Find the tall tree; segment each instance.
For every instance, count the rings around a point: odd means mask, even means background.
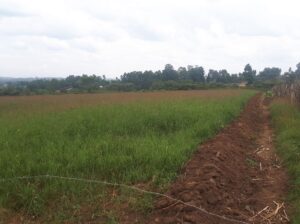
[[[171,64],[166,64],[164,70],[163,69],[162,74],[163,80],[176,80],[178,79],[178,75],[174,68]]]
[[[204,67],[197,66],[190,68],[188,71],[189,77],[190,77],[192,81],[196,82],[200,82],[204,83],[205,81],[205,72],[203,68]]]
[[[220,77],[220,82],[224,83],[228,83],[231,82],[230,78],[231,78],[229,73],[228,73],[226,69],[221,70],[219,71]]]
[[[188,74],[188,72],[186,68],[184,67],[179,67],[177,71],[178,75],[180,80],[185,80],[189,79]]]
[[[253,84],[254,80],[255,80],[256,72],[257,71],[253,70],[250,64],[247,64],[244,69],[243,75],[242,73],[244,79],[247,83],[247,85]]]
[[[300,79],[300,64],[299,62],[296,66],[295,75],[296,80],[297,79]]]
[[[207,80],[207,82],[218,82],[220,78],[219,72],[216,70],[210,69],[208,73]]]
[[[259,80],[273,80],[279,77],[280,77],[281,71],[281,69],[279,68],[274,67],[270,68],[264,68],[264,70],[260,72],[258,76]]]

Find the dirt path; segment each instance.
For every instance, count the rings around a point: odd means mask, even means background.
[[[249,223],[288,223],[288,219],[285,212],[286,208],[283,203],[283,197],[287,189],[287,176],[273,150],[273,134],[270,125],[269,114],[266,101],[259,94],[251,99],[239,118],[229,126],[222,131],[214,138],[201,145],[200,148],[186,165],[178,179],[172,184],[167,194],[173,197],[206,210],[229,218],[243,221]],[[155,209],[149,219],[148,223],[183,223],[188,224],[197,223],[206,224],[235,223],[208,215],[194,208],[164,198],[160,198],[155,205]]]

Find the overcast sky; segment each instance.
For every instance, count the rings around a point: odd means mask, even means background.
[[[290,66],[294,67],[300,60],[300,2],[295,0],[157,0],[5,0],[0,0],[0,76],[66,76],[72,74],[106,74],[108,78],[118,76],[127,71],[140,70],[155,70],[162,69],[167,62],[175,66],[198,65],[205,67],[206,71],[210,68],[219,69],[225,68],[230,72],[241,72],[246,63],[250,63],[255,69],[259,70],[268,66],[277,66],[286,71]]]

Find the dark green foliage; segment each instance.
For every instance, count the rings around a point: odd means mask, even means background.
[[[66,78],[56,79],[39,79],[23,81],[5,82],[0,82],[0,95],[21,95],[42,94],[65,93],[71,93],[113,91],[127,91],[150,90],[177,90],[202,89],[220,86],[222,87],[233,86],[238,86],[239,83],[245,82],[249,86],[264,89],[269,89],[281,82],[291,83],[296,79],[300,79],[300,62],[295,71],[290,70],[281,76],[281,69],[275,67],[263,69],[256,77],[256,71],[252,69],[250,64],[246,65],[243,72],[238,74],[230,74],[226,69],[218,70],[209,69],[207,76],[203,67],[199,66],[195,66],[179,67],[176,71],[172,64],[166,64],[163,70],[155,71],[136,71],[125,73],[118,78],[110,80],[107,80],[105,76],[87,75],[77,76],[71,75]]]
[[[175,81],[169,80],[171,81],[158,81],[154,82],[151,88],[153,90],[192,90],[201,89],[205,89],[207,88],[204,84],[200,83],[196,83],[189,80]]]
[[[125,73],[121,77],[121,79],[123,83],[133,83],[137,90],[138,89],[149,89],[154,81],[158,79],[158,77],[151,71],[139,72],[141,71],[133,71],[135,72]]]
[[[296,68],[295,75],[296,79],[300,79],[300,64],[299,62],[296,66],[297,70]]]
[[[174,68],[171,64],[167,64],[162,72],[162,80],[166,81],[171,80],[178,80],[179,76],[178,78],[178,74],[174,69]]]
[[[64,79],[36,79],[31,81],[25,82],[27,81],[15,82],[7,83],[1,86],[0,87],[0,95],[23,95],[38,94],[61,93],[65,93],[88,92],[94,92],[100,90],[109,84],[109,83],[104,76],[88,75],[84,74],[81,76],[77,76],[71,75]]]
[[[188,69],[188,73],[189,75],[191,80],[195,82],[200,82],[204,83],[205,81],[205,75],[204,77],[205,73],[203,67],[196,66],[194,67],[190,67],[189,71]]]
[[[263,81],[268,80],[274,80],[280,77],[281,73],[281,69],[279,68],[273,67],[271,68],[266,68],[258,74],[258,79]]]
[[[251,65],[249,64],[247,64],[244,69],[244,72],[242,74],[243,79],[247,82],[248,86],[249,85],[253,84],[255,79],[256,73],[256,71],[252,69]]]
[[[181,80],[185,80],[189,79],[188,74],[188,72],[186,68],[184,67],[179,67],[177,71],[179,79]]]
[[[258,75],[256,77],[254,83],[255,87],[265,90],[271,89],[273,86],[282,82],[281,71],[281,69],[279,68],[273,67],[271,68],[264,68],[264,70],[260,71]]]
[[[296,66],[296,70],[294,72],[290,67],[287,73],[286,71],[283,75],[285,82],[289,84],[293,83],[296,80],[300,80],[300,64],[299,62]]]
[[[210,83],[237,83],[239,80],[237,74],[231,75],[224,69],[219,71],[210,69],[207,78],[207,82]]]

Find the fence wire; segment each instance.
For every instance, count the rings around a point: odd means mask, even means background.
[[[162,197],[166,198],[177,203],[180,203],[186,206],[191,207],[207,215],[215,217],[219,219],[234,223],[245,224],[250,224],[250,223],[230,218],[210,212],[209,212],[202,208],[183,201],[162,193],[154,192],[146,190],[133,186],[120,183],[112,183],[110,182],[97,180],[80,178],[51,175],[45,174],[47,175],[26,176],[15,177],[9,178],[2,178],[1,177],[0,182],[7,182],[17,180],[41,179],[59,179],[71,181],[77,181],[81,182],[99,184],[109,186],[115,186],[125,188],[136,191],[146,194]]]

